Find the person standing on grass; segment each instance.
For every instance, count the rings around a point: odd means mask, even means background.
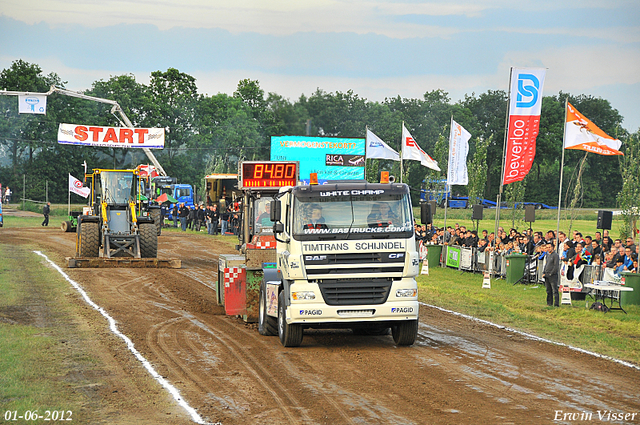
[[[547,296],[546,300],[548,306],[559,307],[559,294],[558,290],[559,274],[559,257],[552,243],[550,244],[545,244],[543,247],[546,252],[546,260],[543,272],[543,279],[544,277]]]
[[[49,221],[50,207],[50,202],[46,202],[48,203],[43,207],[43,210],[44,220],[41,225],[44,226],[48,226]]]

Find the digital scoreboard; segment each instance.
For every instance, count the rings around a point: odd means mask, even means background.
[[[299,163],[296,161],[249,161],[240,163],[239,178],[239,189],[260,188],[271,188],[275,189],[287,186],[295,186],[298,184],[299,172]]]

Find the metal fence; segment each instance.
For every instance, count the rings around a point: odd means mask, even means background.
[[[507,271],[507,254],[491,251],[480,252],[477,248],[450,246],[443,246],[442,253],[440,259],[440,265],[462,271],[483,273],[488,272],[496,278],[505,278]],[[584,285],[600,281],[616,282],[616,278],[611,270],[598,265],[583,265],[576,267],[560,261],[560,285],[568,286],[574,292],[584,291]],[[546,255],[542,259],[537,255],[528,255],[525,260],[524,273],[520,281],[524,283],[537,283],[544,284],[543,273],[546,260]]]

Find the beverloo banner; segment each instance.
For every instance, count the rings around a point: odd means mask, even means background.
[[[530,170],[535,156],[536,140],[539,130],[540,115],[542,100],[542,95],[546,69],[542,68],[512,68],[510,94],[508,128],[503,179],[503,185],[523,180]]]

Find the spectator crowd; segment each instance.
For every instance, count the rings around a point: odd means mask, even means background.
[[[183,231],[206,232],[210,235],[237,235],[240,233],[242,208],[241,202],[231,202],[226,206],[219,208],[217,204],[206,206],[202,203],[192,207],[183,203],[176,203],[170,209],[174,229],[179,227]],[[165,223],[165,227],[169,227],[170,223]]]
[[[415,239],[427,244],[453,245],[463,247],[475,248],[480,252],[494,252],[506,255],[516,253],[526,254],[530,256],[538,256],[541,260],[547,254],[549,247],[559,255],[560,260],[572,268],[577,268],[584,264],[589,265],[599,265],[603,267],[612,269],[613,273],[618,275],[623,271],[638,273],[638,259],[640,248],[630,236],[624,242],[620,239],[611,240],[608,230],[604,230],[604,237],[600,231],[595,232],[593,237],[589,235],[584,236],[581,232],[574,230],[570,239],[562,230],[556,240],[556,232],[552,230],[545,232],[534,232],[530,229],[520,232],[512,228],[507,232],[503,227],[499,227],[497,233],[482,230],[480,234],[456,223],[454,227],[438,228],[431,225],[415,225]]]

